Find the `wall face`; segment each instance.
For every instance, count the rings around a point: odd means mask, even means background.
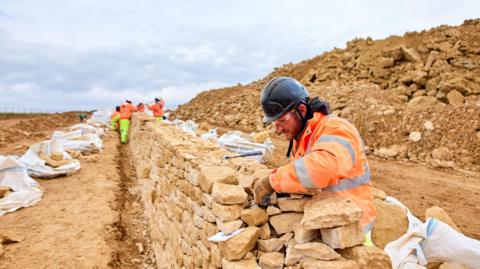
[[[221,159],[227,152],[216,145],[186,133],[172,125],[157,123],[145,115],[137,114],[133,117],[130,144],[138,179],[142,187],[146,218],[148,222],[151,240],[158,268],[312,268],[391,268],[389,259],[381,249],[361,246],[364,237],[359,224],[362,212],[350,199],[322,192],[313,197],[293,194],[279,194],[273,205],[266,208],[256,206],[252,199],[252,181],[267,176],[270,170],[253,160],[242,158],[227,160]],[[229,234],[243,227],[241,232],[226,241],[218,243],[209,242],[208,238],[221,231]]]
[[[214,181],[225,182],[248,185],[253,179],[253,172],[257,170],[267,171],[266,167],[252,160],[239,159],[227,161],[221,159],[227,152],[212,143],[192,136],[171,125],[152,122],[149,118],[141,115],[135,115],[132,121],[130,145],[132,152],[137,173],[137,177],[143,185],[143,197],[145,205],[145,214],[149,222],[150,234],[158,268],[179,268],[183,266],[187,268],[220,268],[222,257],[217,243],[208,242],[207,238],[215,234],[219,231],[216,224],[218,217],[212,213],[212,200],[211,191]],[[244,205],[239,205],[237,210],[243,209]],[[223,210],[228,210],[231,205],[227,205]]]

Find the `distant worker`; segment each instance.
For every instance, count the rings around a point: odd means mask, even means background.
[[[111,121],[111,125],[112,129],[117,130],[119,129],[120,113],[120,106],[116,106],[115,110],[111,115],[110,117]]]
[[[163,110],[165,103],[163,99],[164,98],[155,98],[155,102],[151,105],[147,105],[148,109],[152,111],[154,116],[155,117],[157,122],[161,122],[163,119],[163,114],[164,114]]]
[[[137,111],[140,112],[144,112],[145,110],[145,104],[143,103],[139,103],[137,106]]]
[[[295,193],[311,193],[319,190],[343,197],[349,198],[364,212],[360,221],[365,237],[364,245],[372,245],[370,237],[372,225],[376,217],[376,211],[374,206],[370,173],[362,139],[356,128],[346,120],[330,114],[328,103],[316,97],[311,100],[305,87],[296,80],[288,77],[277,77],[266,84],[261,95],[261,104],[265,115],[263,119],[264,123],[274,123],[277,134],[284,135],[290,142],[286,157],[293,153],[291,162],[272,171],[269,176],[256,181],[253,188],[255,203],[267,206],[272,192]]]
[[[79,116],[80,122],[82,122],[83,123],[87,117],[87,114],[83,113],[80,113]]]
[[[131,101],[127,100],[121,104],[120,109],[120,127],[121,139],[121,143],[126,143],[128,139],[128,135],[132,113],[137,111],[137,107],[133,105]]]

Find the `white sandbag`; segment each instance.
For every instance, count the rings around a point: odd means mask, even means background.
[[[176,118],[173,122],[173,124],[184,131],[193,135],[194,136],[196,136],[196,129],[198,128],[198,124],[191,120],[184,121],[177,119]]]
[[[86,123],[90,124],[94,126],[100,127],[101,126],[106,126],[110,120],[110,116],[113,111],[112,110],[108,110],[102,109],[104,110],[98,110],[93,113],[90,119],[88,119]]]
[[[444,262],[460,264],[473,268],[480,268],[480,241],[467,237],[446,224],[434,218],[429,218],[425,223],[408,232],[397,240],[389,243],[385,246],[385,250],[390,257],[392,262],[392,268],[397,269],[426,268],[425,265],[429,262]]]
[[[33,205],[40,201],[43,193],[40,189],[39,184],[34,180],[28,176],[26,168],[19,162],[9,157],[0,156],[0,186],[5,186],[10,188],[13,192],[3,198],[0,198],[0,216],[10,212],[12,212],[22,207],[28,207]]]
[[[105,133],[103,129],[95,127],[89,124],[79,123],[81,124],[76,124],[67,128],[72,131],[79,130],[83,131],[82,132],[82,134],[95,134],[99,137],[102,137],[104,134]]]
[[[64,175],[68,175],[72,174],[80,169],[80,163],[77,159],[72,159],[70,155],[63,150],[63,146],[60,140],[54,140],[53,142],[50,140],[45,141],[33,144],[27,151],[27,152],[18,159],[19,162],[26,167],[29,175],[33,177],[46,178],[52,178]],[[61,152],[63,155],[65,160],[71,160],[69,163],[55,168],[46,165],[46,161],[40,158],[40,153],[50,157],[53,152]]]
[[[85,133],[80,129],[76,130],[68,133],[59,131],[55,131],[52,135],[52,141],[60,143],[63,147],[63,149],[71,149],[82,152],[84,154],[99,152],[103,149],[103,143],[99,136],[93,133]]]
[[[217,141],[217,144],[228,151],[233,153],[242,154],[255,152],[262,151],[264,154],[257,156],[251,156],[246,158],[252,158],[257,160],[261,163],[265,163],[270,160],[273,154],[274,146],[270,139],[265,140],[263,144],[253,142],[253,138],[239,131],[230,131],[221,136]]]

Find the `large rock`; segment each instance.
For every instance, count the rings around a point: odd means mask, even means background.
[[[219,230],[223,232],[225,234],[230,234],[241,227],[243,225],[243,221],[239,220],[232,221],[228,222],[223,222],[218,220],[217,222],[217,226]]]
[[[243,258],[248,252],[254,248],[260,232],[259,228],[251,226],[246,228],[239,234],[225,241],[219,243],[219,246],[222,256],[229,260],[239,260]]]
[[[307,229],[316,229],[336,227],[350,224],[359,221],[362,216],[362,210],[357,206],[350,199],[338,196],[328,193],[320,193],[311,200],[305,203],[304,214],[302,221],[303,226]]]
[[[407,106],[410,107],[420,108],[427,107],[431,107],[436,105],[437,104],[438,104],[437,98],[430,96],[418,96],[413,98],[408,102]]]
[[[331,260],[340,259],[341,257],[340,255],[327,245],[319,242],[310,242],[308,243],[295,245],[294,248],[303,256],[307,258],[311,258],[321,260]]]
[[[278,252],[272,252],[270,253],[265,253],[260,256],[259,263],[262,269],[282,269],[283,267],[284,260],[284,256],[282,253]]]
[[[215,202],[212,202],[212,211],[214,215],[218,217],[221,221],[226,222],[237,220],[240,216],[243,209],[243,205],[222,205]]]
[[[243,188],[237,185],[231,185],[217,182],[213,184],[212,193],[213,200],[218,203],[226,205],[242,204],[246,203],[248,196],[246,192],[245,192]]]
[[[241,219],[250,226],[259,226],[263,225],[268,222],[268,216],[265,211],[261,208],[249,208],[251,209],[246,209],[241,212]]]
[[[389,257],[383,250],[379,248],[374,246],[370,247],[364,246],[358,246],[344,249],[338,251],[342,256],[350,260],[354,261],[359,265],[360,269],[378,269],[391,268],[391,262]]]
[[[459,92],[455,90],[451,90],[447,95],[447,99],[449,103],[449,104],[456,105],[461,105],[464,103],[465,99],[465,97]]]
[[[452,158],[452,154],[448,148],[444,147],[440,147],[435,149],[432,151],[432,157],[433,159],[437,159],[443,161],[448,161]]]
[[[280,213],[282,214],[275,215],[270,217],[270,223],[277,233],[280,234],[288,233],[293,231],[293,225],[296,223],[301,221],[304,214],[300,213]]]
[[[262,267],[259,267],[257,263],[255,258],[251,258],[251,259],[240,260],[236,261],[232,261],[225,259],[222,260],[222,268],[225,269],[259,269]]]
[[[411,62],[416,63],[423,63],[422,60],[421,56],[418,53],[414,48],[407,48],[406,46],[402,46],[401,48],[404,58]]]
[[[408,228],[408,221],[407,216],[405,210],[396,205],[389,204],[383,201],[376,199],[375,198],[374,203],[377,212],[377,216],[372,230],[372,239],[375,245],[383,249],[386,244],[397,239],[404,234],[405,234]]]
[[[211,193],[212,191],[213,184],[218,182],[223,183],[236,185],[238,184],[238,180],[235,174],[235,170],[233,168],[225,166],[217,166],[205,165],[200,168],[199,184],[201,188],[204,192]]]
[[[332,248],[337,249],[343,249],[349,247],[351,247],[362,244],[364,240],[364,236],[359,222],[354,223],[343,226],[334,228],[325,228],[320,230],[323,242]]]
[[[359,267],[357,263],[353,261],[349,260],[340,260],[326,261],[311,259],[307,259],[302,262],[302,268],[307,269],[359,269]]]

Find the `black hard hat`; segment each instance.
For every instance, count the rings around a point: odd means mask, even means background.
[[[278,119],[284,113],[302,103],[307,103],[309,96],[309,94],[305,87],[295,79],[288,77],[277,77],[268,82],[262,91],[261,98],[262,109],[263,109],[265,115],[263,119],[263,123],[270,123]]]

